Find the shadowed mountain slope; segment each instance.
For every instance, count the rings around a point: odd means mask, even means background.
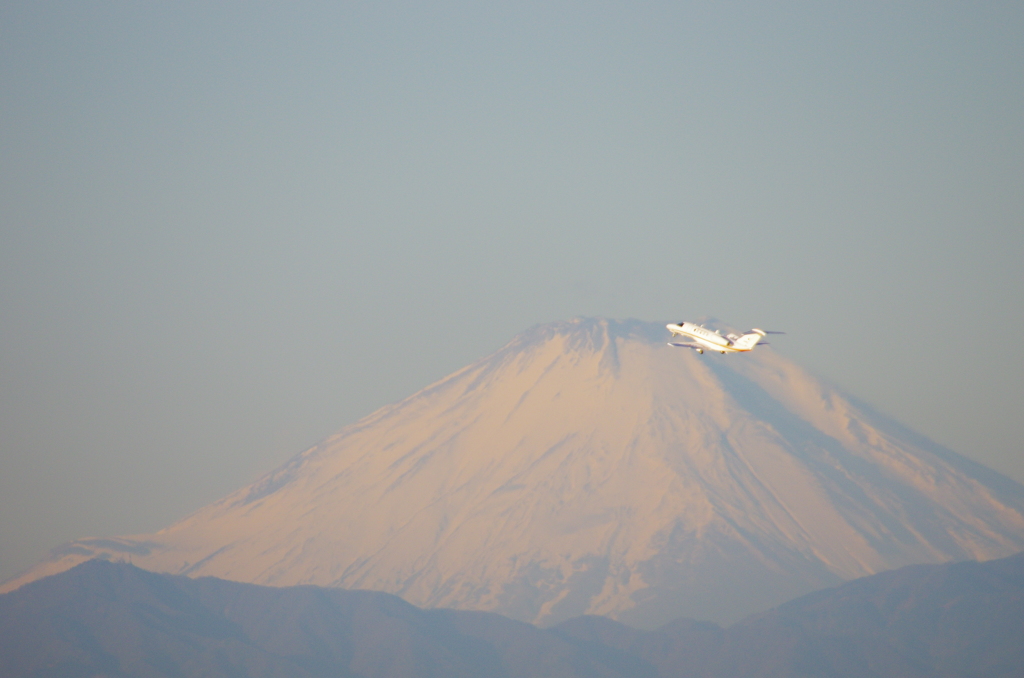
[[[642,632],[599,616],[572,619],[549,630],[557,636],[579,644],[580,649],[598,656],[610,650],[640,658],[665,678],[864,678],[929,678],[946,677],[1009,678],[1024,675],[1024,553],[995,561],[913,566],[878,574],[804,596],[725,629],[709,623],[680,619],[655,631]]]
[[[93,558],[124,558],[151,570],[274,585],[310,584],[387,591],[419,606],[495,611],[523,621],[551,624],[582,614],[601,614],[649,629],[681,616],[730,622],[812,590],[907,564],[997,558],[1024,549],[1024,487],[898,426],[818,380],[768,347],[730,357],[670,349],[662,324],[580,319],[534,327],[491,355],[344,429],[256,482],[155,534],[111,539],[82,539],[67,545],[4,590]]]
[[[640,660],[623,655],[619,667],[605,667],[572,644],[529,625],[489,613],[421,610],[390,594],[309,587],[262,587],[210,578],[195,579],[147,572],[130,565],[95,560],[0,596],[0,676],[123,676],[154,677],[173,676],[297,678],[327,677],[394,678],[442,677],[507,678],[538,676],[613,678],[653,674]]]

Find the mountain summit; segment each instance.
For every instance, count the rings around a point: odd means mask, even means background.
[[[682,615],[728,622],[817,588],[908,564],[1002,557],[1024,549],[1024,487],[921,437],[843,395],[768,348],[737,356],[700,355],[667,347],[663,324],[578,319],[533,327],[498,351],[395,404],[382,408],[299,455],[255,483],[150,536],[78,540],[52,552],[50,559],[4,586],[4,591],[94,557],[127,560],[150,570],[273,585],[311,584],[392,592],[419,606],[487,610],[546,626],[582,614],[599,614],[648,629]]]

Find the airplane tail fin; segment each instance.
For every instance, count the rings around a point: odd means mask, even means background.
[[[767,333],[756,328],[736,339],[734,343],[734,347],[739,350],[751,350]]]

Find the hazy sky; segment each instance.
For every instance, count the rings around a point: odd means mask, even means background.
[[[584,314],[665,321],[713,315],[733,325],[787,330],[771,347],[938,442],[1024,482],[1024,2],[798,3],[729,3],[76,3],[0,3],[0,580],[36,562],[52,547],[71,538],[153,531],[226,494],[334,431],[496,349],[530,325]]]

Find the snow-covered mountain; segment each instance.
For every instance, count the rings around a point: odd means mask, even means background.
[[[393,592],[417,605],[484,610],[549,625],[588,612],[648,628],[683,615],[727,622],[823,586],[908,564],[1002,557],[1024,549],[1024,487],[915,434],[816,379],[768,347],[732,357],[669,348],[662,323],[578,319],[534,327],[496,352],[409,397],[356,422],[254,483],[153,535],[72,541],[2,591],[95,557],[126,559],[145,569],[274,585],[312,584]]]

